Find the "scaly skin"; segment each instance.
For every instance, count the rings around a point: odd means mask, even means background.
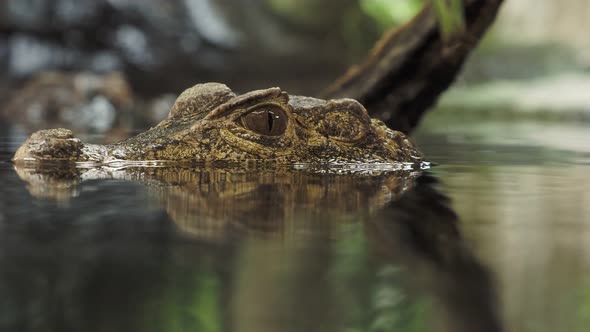
[[[349,99],[325,100],[289,95],[278,88],[259,90],[236,96],[227,86],[217,83],[195,85],[181,94],[165,120],[147,131],[136,136],[112,145],[99,145],[82,143],[67,129],[42,130],[35,133],[19,148],[13,159],[15,163],[30,161],[36,162],[55,161],[88,162],[102,163],[161,160],[166,161],[227,162],[268,161],[278,164],[309,163],[315,164],[332,163],[378,163],[418,162],[422,160],[422,156],[404,134],[387,128],[381,121],[370,118],[365,108],[355,100]],[[258,127],[273,128],[276,132],[272,135],[260,134],[246,125],[244,119],[254,112],[273,115],[273,119],[253,120]],[[280,126],[274,116],[285,126]]]

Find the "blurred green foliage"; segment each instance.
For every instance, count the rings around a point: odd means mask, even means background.
[[[586,281],[586,284],[578,289],[575,289],[576,296],[574,296],[575,300],[571,304],[575,309],[577,306],[576,315],[576,322],[577,322],[575,330],[577,332],[587,331],[588,327],[590,324],[590,287]]]
[[[280,18],[281,22],[291,30],[306,36],[312,35],[320,42],[330,40],[329,47],[343,50],[342,55],[348,57],[351,62],[359,61],[366,53],[386,30],[399,26],[407,22],[418,13],[425,3],[432,2],[441,23],[441,31],[446,39],[463,27],[462,0],[265,0],[267,8]]]
[[[329,276],[336,296],[334,303],[341,307],[347,318],[343,327],[342,332],[354,332],[367,331],[371,332],[404,331],[413,332],[428,331],[428,323],[433,320],[432,298],[419,294],[408,294],[408,275],[405,267],[380,259],[371,259],[370,245],[360,222],[351,227],[339,240],[334,242],[332,249],[334,255]]]
[[[245,331],[255,331],[267,326],[273,327],[282,326],[285,331],[297,331],[306,326],[323,326],[328,330],[345,332],[426,331],[433,318],[432,299],[425,295],[408,293],[410,276],[406,267],[373,257],[363,230],[363,225],[360,221],[356,224],[351,225],[333,242],[304,244],[327,249],[326,255],[314,258],[308,255],[308,249],[302,249],[301,240],[291,239],[283,241],[248,242],[248,248],[243,248],[243,255],[231,269],[232,277],[226,280],[208,266],[195,266],[173,265],[164,270],[165,277],[158,286],[148,291],[149,296],[138,311],[128,317],[132,320],[137,319],[142,331],[186,331],[193,330],[213,332],[225,330],[229,326],[236,326]],[[230,301],[224,303],[223,297],[228,295],[227,290],[231,291]],[[323,264],[317,265],[316,259],[326,260]],[[309,305],[321,303],[315,310]],[[329,281],[323,284],[324,277]]]
[[[393,26],[396,26],[404,23],[416,14],[423,4],[424,0],[399,0],[395,1],[387,0],[359,0],[362,10],[368,15],[374,19],[382,30],[385,30]]]
[[[366,14],[370,16],[378,23],[382,30],[405,23],[413,17],[420,9],[424,4],[424,0],[399,0],[395,1],[387,0],[359,0],[361,7]],[[463,5],[462,0],[432,0],[432,4],[439,19],[441,32],[446,40],[452,35],[463,30],[464,28]]]
[[[187,331],[195,328],[200,331],[207,331],[214,332],[223,330],[223,322],[221,310],[221,282],[215,274],[209,271],[204,271],[197,268],[182,268],[174,265],[169,271],[169,282],[164,284],[150,301],[147,301],[142,316],[144,320],[142,331]]]

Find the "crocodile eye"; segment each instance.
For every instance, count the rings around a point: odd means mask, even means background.
[[[277,107],[259,107],[240,117],[240,122],[244,127],[261,135],[270,136],[279,136],[283,134],[287,128],[288,118],[284,111]]]

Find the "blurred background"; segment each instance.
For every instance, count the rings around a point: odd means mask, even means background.
[[[31,1],[9,0],[0,2],[0,67],[3,73],[0,84],[0,113],[5,121],[31,128],[60,125],[72,127],[79,131],[106,132],[118,127],[144,127],[159,121],[166,115],[177,94],[196,83],[214,81],[225,83],[236,91],[246,91],[278,85],[293,93],[312,94],[323,88],[349,65],[360,59],[387,26],[406,20],[419,7],[416,1],[392,8],[384,1],[367,1],[197,0],[79,0]]]
[[[196,82],[223,81],[237,92],[278,85],[294,94],[316,95],[351,64],[358,62],[385,30],[404,23],[421,8],[424,0],[146,0],[5,0],[0,3],[0,67],[3,73],[0,79],[0,111],[3,121],[37,128],[59,125],[97,132],[106,132],[126,121],[127,125],[142,127],[156,122],[164,117],[177,94]],[[585,34],[590,5],[582,0],[549,1],[507,0],[501,10],[500,17],[467,66],[456,89],[442,101],[441,108],[500,113],[523,110],[546,115],[559,108],[559,116],[588,116],[587,71],[590,66],[590,43]]]

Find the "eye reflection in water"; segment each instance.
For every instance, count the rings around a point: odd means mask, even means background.
[[[20,169],[16,171],[33,197],[30,211],[10,217],[0,235],[0,329],[31,331],[105,330],[114,331],[441,331],[501,331],[496,312],[493,285],[485,268],[474,259],[457,229],[457,219],[446,197],[436,189],[436,178],[410,171],[339,175],[287,169],[232,171],[220,169],[136,168],[118,170],[100,169]]]

